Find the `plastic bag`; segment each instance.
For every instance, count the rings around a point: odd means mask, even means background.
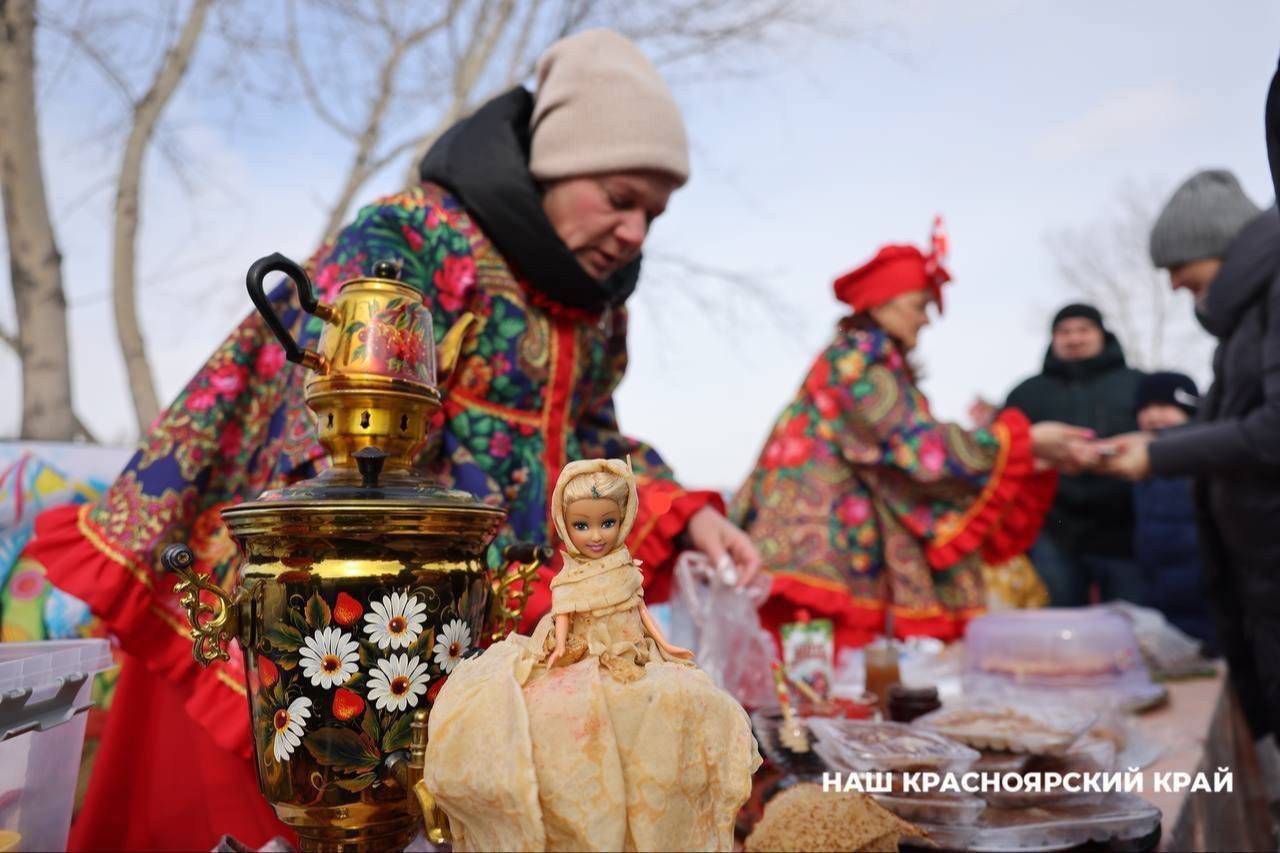
[[[670,604],[671,642],[695,650],[698,666],[748,709],[775,708],[778,704],[770,668],[779,657],[773,636],[761,624],[757,610],[768,596],[772,580],[762,572],[741,588],[736,586],[737,570],[727,558],[714,568],[708,558],[700,552],[685,552],[678,558]]]
[[[1106,607],[1120,613],[1130,620],[1140,648],[1154,677],[1162,680],[1183,677],[1211,676],[1215,672],[1213,665],[1201,655],[1199,642],[1186,634],[1167,620],[1159,610],[1136,605],[1123,601],[1109,602]]]

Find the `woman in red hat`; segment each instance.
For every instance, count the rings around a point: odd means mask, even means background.
[[[1003,410],[989,427],[972,431],[933,419],[908,360],[933,303],[942,310],[942,285],[951,278],[943,266],[943,242],[938,219],[929,254],[909,245],[886,245],[869,262],[835,281],[836,298],[852,307],[773,428],[755,468],[735,498],[732,515],[750,533],[774,582],[761,616],[774,627],[795,620],[799,611],[833,619],[838,646],[861,646],[884,630],[886,611],[892,608],[897,636],[927,635],[949,640],[960,636],[966,621],[984,609],[981,562],[998,563],[1025,551],[1036,537],[1057,485],[1051,465],[1070,468],[1086,462],[1088,432],[1056,423],[1031,424],[1016,408]]]

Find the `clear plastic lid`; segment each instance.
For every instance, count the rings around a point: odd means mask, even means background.
[[[0,643],[0,742],[34,729],[45,730],[61,725],[92,704],[91,687],[92,676],[114,666],[108,641],[100,638],[9,643]]]
[[[813,735],[812,748],[832,769],[849,772],[926,770],[930,771],[964,773],[981,757],[977,751],[937,733],[900,723],[828,718],[811,718],[805,721]]]
[[[971,769],[975,772],[982,773],[995,773],[1018,772],[1022,771],[1033,757],[1025,753],[1016,753],[1000,751],[985,750],[980,753],[980,757]]]
[[[1090,607],[1008,611],[985,615],[968,623],[964,646],[963,679],[966,692],[978,692],[998,684],[1049,688],[1072,687],[1080,688],[1129,686],[1150,686],[1151,680],[1130,620],[1108,608]]]
[[[902,819],[919,824],[938,824],[952,826],[972,826],[987,806],[983,799],[974,795],[933,793],[917,795],[896,793],[898,794],[876,794],[873,799]]]
[[[1114,742],[1088,733],[1059,756],[1025,756],[1026,762],[1020,771],[1012,771],[1026,776],[1037,775],[1042,779],[1052,773],[1061,776],[1071,773],[1104,773],[1112,770],[1115,765],[1116,751]],[[1077,788],[1073,791],[1060,787],[1044,790],[1037,788],[1030,790],[1025,786],[1017,790],[1005,789],[983,793],[983,797],[990,806],[1001,808],[1024,808],[1064,802],[1076,804],[1102,801],[1106,796],[1105,792],[1082,792]]]
[[[1092,842],[1130,841],[1151,835],[1159,827],[1162,815],[1159,808],[1132,794],[1112,793],[1097,801],[1066,801],[1043,807],[1001,809],[988,807],[977,821],[978,831],[968,842],[968,849],[975,851],[1038,851],[1064,849]]]
[[[0,643],[0,694],[16,690],[32,689],[34,699],[39,699],[42,692],[50,692],[57,687],[62,679],[81,675],[90,676],[115,666],[108,643],[104,638],[28,642]]]
[[[1044,755],[1058,755],[1064,752],[1091,727],[1097,718],[1097,711],[1024,699],[970,698],[950,703],[942,708],[916,719],[911,725],[931,730],[979,749],[996,750]]]

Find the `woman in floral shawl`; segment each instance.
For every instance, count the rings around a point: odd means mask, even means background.
[[[886,245],[870,262],[835,281],[835,296],[854,310],[840,322],[834,341],[816,359],[797,394],[776,422],[755,468],[733,502],[731,514],[751,535],[774,582],[762,614],[773,627],[794,620],[801,610],[834,620],[838,645],[859,647],[884,630],[886,610],[893,608],[895,634],[957,638],[967,620],[984,608],[981,559],[996,563],[1022,552],[1034,541],[1055,490],[1055,474],[1040,471],[1035,456],[1066,463],[1086,453],[1081,432],[1052,422],[1033,426],[1017,409],[1001,411],[990,428],[971,431],[933,419],[907,358],[928,318],[930,303],[942,307],[941,285],[950,279],[942,264],[942,242],[937,232],[929,255],[910,245]]]
[[[727,552],[742,566],[758,562],[749,539],[725,520],[718,495],[683,490],[655,450],[620,433],[611,396],[626,366],[626,300],[635,287],[646,230],[688,175],[687,141],[678,108],[657,72],[635,45],[615,33],[595,29],[552,45],[539,64],[537,98],[520,87],[498,97],[445,133],[421,163],[422,185],[365,207],[307,265],[322,298],[331,298],[342,281],[370,273],[377,260],[402,262],[402,280],[422,290],[438,337],[466,310],[480,319],[466,345],[422,463],[434,478],[508,510],[507,522],[490,551],[491,564],[511,540],[551,541],[546,504],[557,473],[577,458],[632,456],[639,486],[638,515],[627,547],[644,562],[649,600],[663,600],[678,534],[714,557]],[[150,428],[131,462],[101,501],[42,515],[29,555],[44,565],[52,582],[84,600],[105,620],[129,655],[72,847],[209,849],[227,831],[255,848],[283,829],[256,790],[240,655],[202,671],[196,666],[171,577],[160,574],[157,555],[166,543],[189,541],[201,569],[227,587],[234,584],[235,550],[218,515],[220,508],[317,472],[326,462],[302,394],[302,380],[258,315],[251,313]],[[271,297],[300,345],[315,343],[321,322],[303,314],[286,282]],[[530,618],[546,609],[550,567],[529,604]]]

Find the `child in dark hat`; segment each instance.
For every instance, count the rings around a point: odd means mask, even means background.
[[[1201,642],[1204,654],[1216,654],[1216,642],[1202,587],[1202,569],[1191,482],[1190,478],[1154,478],[1135,484],[1135,552],[1148,592],[1147,604],[1160,610],[1171,623]],[[1139,428],[1154,433],[1178,427],[1194,419],[1199,396],[1195,382],[1185,374],[1160,371],[1143,377],[1135,393],[1135,408]]]

